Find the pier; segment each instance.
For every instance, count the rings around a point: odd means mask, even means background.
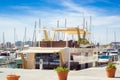
[[[46,80],[50,80],[48,79],[54,80],[58,80],[57,74],[56,71],[52,70],[48,70],[32,69],[18,69],[4,68],[0,68],[0,80],[6,80],[6,76],[9,74],[15,74],[20,75],[20,79],[18,80],[41,80],[39,79]],[[116,67],[117,67],[115,78],[107,78],[105,70],[106,66],[104,65],[96,67],[86,68],[88,69],[76,70],[71,70],[68,75],[68,79],[66,80],[119,80],[120,78],[120,64],[116,63]]]

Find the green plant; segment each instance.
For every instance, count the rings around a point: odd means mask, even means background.
[[[69,68],[63,67],[58,67],[54,69],[55,71],[60,72],[69,72]]]
[[[81,38],[81,39],[77,41],[77,44],[85,44],[83,45],[89,44],[89,41],[86,39]]]
[[[107,66],[107,69],[116,69],[116,67],[113,63],[109,63]]]

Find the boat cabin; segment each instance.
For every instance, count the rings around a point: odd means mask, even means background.
[[[21,54],[24,53],[26,54],[26,58],[25,59],[23,54],[21,57],[22,57],[22,66],[23,68],[32,69],[38,69],[42,68],[43,69],[48,69],[46,68],[51,69],[51,68],[53,69],[58,66],[68,66],[69,58],[69,52],[68,48],[48,48],[34,47],[30,47],[29,49],[21,51]]]

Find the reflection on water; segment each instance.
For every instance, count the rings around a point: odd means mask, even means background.
[[[16,63],[13,63],[9,64],[0,64],[0,68],[17,68],[17,67]]]

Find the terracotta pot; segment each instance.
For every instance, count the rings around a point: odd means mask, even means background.
[[[59,80],[67,80],[68,72],[67,71],[65,72],[57,72]]]
[[[7,75],[7,78],[6,76],[7,80],[19,80],[19,77],[21,76],[15,75]]]
[[[115,75],[116,69],[106,69],[106,71],[107,77],[111,78],[115,77]]]

